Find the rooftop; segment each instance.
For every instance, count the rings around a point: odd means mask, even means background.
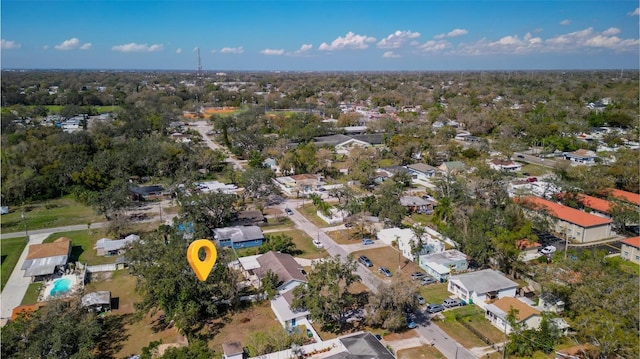
[[[304,282],[307,282],[307,278],[303,273],[303,267],[299,264],[296,261],[291,255],[272,251],[270,251],[257,258],[260,267],[255,270],[256,274],[262,279],[270,271],[277,275],[279,279],[282,283],[287,283],[293,280]]]
[[[640,236],[636,236],[638,237],[633,237],[627,238],[621,241],[621,243],[626,244],[633,247],[638,248],[640,249]]]
[[[69,254],[71,246],[71,239],[64,237],[60,237],[52,243],[46,243],[30,245],[28,251],[27,257],[26,258],[27,260],[43,258],[61,256],[66,256]]]
[[[612,223],[611,219],[604,218],[553,202],[538,197],[528,196],[517,201],[530,208],[537,210],[544,210],[548,211],[550,215],[565,221],[576,224],[583,227],[592,227]]]
[[[609,188],[604,190],[605,194],[608,194],[620,200],[634,204],[640,206],[640,194],[625,191],[611,188]]]
[[[463,284],[466,289],[478,293],[486,293],[499,290],[517,287],[519,284],[507,278],[499,272],[489,269],[467,273],[450,277],[450,281],[458,281]]]
[[[492,303],[492,305],[500,310],[507,315],[513,309],[517,310],[516,319],[521,322],[535,315],[541,315],[541,312],[537,310],[523,302],[515,298],[509,297],[504,297],[499,299]]]

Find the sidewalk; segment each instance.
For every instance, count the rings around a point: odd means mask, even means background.
[[[42,243],[52,232],[47,233],[33,234],[29,235],[29,241],[22,253],[19,260],[9,278],[0,296],[0,318],[10,318],[14,308],[20,305],[31,282],[31,277],[24,277],[24,272],[21,268],[25,261],[28,251],[30,245]]]

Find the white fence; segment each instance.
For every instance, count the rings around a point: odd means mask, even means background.
[[[101,265],[87,266],[86,268],[88,272],[93,273],[98,272],[102,272],[115,271],[116,269],[116,264],[114,263],[112,264],[105,264]]]

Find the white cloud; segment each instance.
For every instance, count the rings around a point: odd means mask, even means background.
[[[259,52],[262,54],[267,55],[282,55],[286,52],[282,49],[265,49]]]
[[[64,50],[62,51],[71,50],[89,50],[91,47],[91,43],[87,42],[83,44],[80,43],[80,39],[76,38],[78,37],[74,37],[68,40],[64,40],[60,45],[56,45],[53,47],[57,50]]]
[[[117,45],[112,47],[112,51],[127,52],[155,52],[163,50],[163,44],[154,44],[150,46],[146,44],[128,43],[129,44]]]
[[[181,48],[177,48],[179,49],[176,49],[176,54],[181,54],[182,53],[182,49]]]
[[[433,40],[430,40],[425,43],[417,47],[419,49],[425,52],[440,52],[446,49],[451,47],[451,43],[447,41],[441,40],[437,41]]]
[[[394,51],[385,51],[383,55],[384,58],[397,58],[402,57],[399,55],[392,52]]]
[[[244,51],[242,46],[235,48],[229,47],[225,47],[220,50],[220,53],[225,54],[242,54]]]
[[[639,16],[640,14],[640,8],[636,8],[633,12],[628,13],[628,15],[633,16]]]
[[[313,45],[311,44],[303,44],[299,49],[292,52],[287,53],[287,55],[292,56],[294,56],[307,55],[309,52],[313,47]]]
[[[450,53],[476,55],[501,54],[555,53],[573,53],[606,49],[619,52],[626,51],[637,51],[640,41],[636,39],[622,39],[615,35],[620,34],[620,29],[613,27],[598,33],[592,28],[588,28],[578,31],[558,35],[545,39],[528,33],[522,38],[517,35],[511,35],[503,37],[495,41],[491,41],[484,38],[473,43],[464,43],[451,50]],[[422,46],[425,51],[442,51],[435,42],[428,42]]]
[[[368,44],[376,41],[375,37],[371,37],[364,35],[357,35],[352,32],[348,32],[345,37],[339,37],[332,41],[330,45],[324,42],[319,46],[319,50],[324,51],[328,51],[348,49],[365,49],[369,47]]]
[[[21,47],[21,44],[17,43],[14,41],[7,40],[3,39],[0,39],[0,48],[5,50],[12,49],[16,49]]]
[[[610,28],[602,32],[602,35],[609,36],[618,34],[622,31],[620,29],[613,27]]]
[[[568,19],[565,19],[561,21],[560,20],[559,24],[565,26],[570,24],[572,22]]]
[[[449,38],[462,36],[468,34],[468,30],[464,29],[457,29],[457,28],[445,34],[443,33],[444,34],[435,35],[434,38],[437,39],[442,39],[446,37],[450,37]]]
[[[57,50],[74,50],[78,49],[82,50],[86,50],[90,49],[92,45],[91,43],[87,43],[81,44],[80,40],[79,39],[74,37],[74,38],[69,39],[64,41],[58,45],[53,46]]]
[[[393,49],[401,47],[405,43],[410,39],[418,38],[421,34],[417,32],[406,31],[402,31],[398,30],[380,41],[377,45],[378,48],[389,49]]]

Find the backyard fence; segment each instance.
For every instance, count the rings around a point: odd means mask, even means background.
[[[93,273],[102,272],[114,271],[117,269],[115,263],[111,264],[105,264],[101,265],[87,266],[86,268],[87,272]]]

